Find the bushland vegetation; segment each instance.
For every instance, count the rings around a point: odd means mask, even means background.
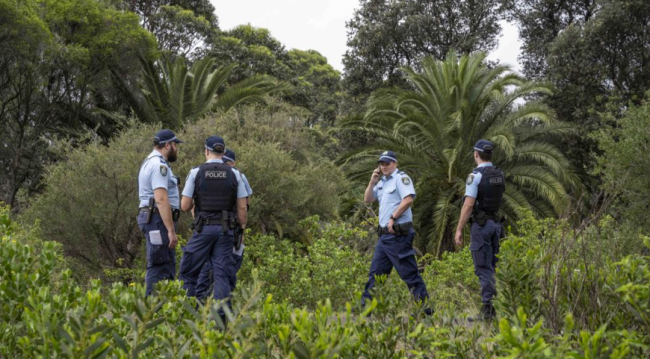
[[[333,358],[526,357],[621,358],[650,357],[650,239],[647,213],[650,121],[649,3],[642,0],[550,1],[485,1],[470,7],[462,0],[361,1],[350,22],[344,72],[336,71],[318,51],[287,48],[267,30],[248,24],[224,30],[209,0],[184,1],[170,0],[0,0],[0,201],[0,357],[131,358]],[[155,296],[144,297],[145,247],[136,222],[137,174],[143,158],[151,151],[153,133],[170,126],[184,141],[172,170],[183,181],[191,168],[203,162],[203,141],[218,133],[237,154],[237,163],[253,188],[244,262],[231,306],[217,302],[198,303],[186,296],[178,280],[158,284]],[[427,318],[396,275],[380,279],[370,306],[358,307],[376,239],[377,207],[360,201],[378,153],[388,149],[398,151],[400,168],[411,175],[418,194],[414,206],[418,260],[436,314]],[[471,161],[472,144],[481,137],[496,143],[494,162],[504,169],[508,184],[503,211],[509,219],[497,269],[496,321],[470,324],[465,319],[481,307],[469,249],[453,247],[451,238]],[[523,42],[521,75],[505,64],[486,60],[486,52],[495,48],[503,19],[517,24]],[[178,222],[181,246],[191,237],[190,217],[185,213]],[[226,310],[227,324],[215,313]]]

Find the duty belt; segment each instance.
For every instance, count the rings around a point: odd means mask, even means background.
[[[177,222],[180,216],[180,210],[178,209],[172,209],[172,216],[173,222]],[[140,211],[145,213],[150,211],[151,210],[147,207],[140,207],[139,209]],[[153,214],[160,214],[160,212],[158,208],[156,207],[154,207],[152,211]]]
[[[480,226],[484,226],[487,221],[488,220],[492,220],[496,222],[497,220],[497,213],[495,212],[490,213],[482,212],[473,212],[470,218],[470,223],[474,223],[475,222],[479,224]]]
[[[394,234],[398,236],[403,236],[408,234],[410,230],[414,227],[413,226],[412,222],[406,222],[408,223],[394,224],[393,228],[395,233]],[[377,231],[377,232],[379,236],[386,234],[391,234],[388,228],[389,227],[384,227],[378,226]]]
[[[203,225],[223,225],[221,218],[213,218],[211,219],[203,219]]]

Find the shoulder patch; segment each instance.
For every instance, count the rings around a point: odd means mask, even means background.
[[[160,173],[162,176],[166,176],[168,171],[167,167],[163,165],[161,165],[160,168]]]
[[[407,176],[405,176],[401,178],[402,183],[405,185],[410,185],[411,183],[411,181],[409,177]]]
[[[466,182],[467,185],[471,185],[473,183],[474,177],[474,173],[473,173],[469,175]]]

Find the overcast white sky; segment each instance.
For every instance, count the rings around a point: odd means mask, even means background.
[[[225,30],[230,29],[238,25],[249,23],[256,27],[268,28],[273,36],[280,41],[289,49],[295,48],[303,50],[312,49],[316,50],[323,54],[336,69],[343,72],[342,57],[346,50],[346,42],[347,38],[345,22],[352,18],[354,10],[358,5],[358,0],[210,0],[216,9],[216,13],[219,19],[220,27]],[[502,22],[502,35],[499,40],[499,47],[489,55],[489,59],[498,59],[518,70],[519,66],[517,60],[520,50],[520,45],[517,28],[513,25]]]

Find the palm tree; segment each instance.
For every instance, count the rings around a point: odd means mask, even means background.
[[[456,52],[450,52],[444,62],[429,58],[423,59],[421,73],[409,68],[402,68],[412,89],[383,89],[377,91],[368,99],[366,116],[362,119],[349,119],[340,124],[341,129],[366,132],[374,136],[377,140],[371,145],[344,155],[339,163],[349,168],[349,177],[366,179],[375,166],[378,152],[388,149],[396,151],[399,156],[399,168],[414,177],[417,193],[414,212],[416,222],[420,229],[420,243],[430,253],[438,255],[443,251],[453,249],[453,233],[458,220],[467,177],[475,166],[472,155],[474,142],[483,137],[495,143],[493,162],[505,171],[507,184],[502,210],[510,220],[516,219],[522,208],[528,208],[539,216],[552,216],[565,209],[568,203],[568,191],[581,185],[562,152],[549,141],[572,130],[572,126],[555,120],[553,111],[539,100],[521,101],[525,98],[538,98],[551,93],[550,85],[528,81],[514,73],[506,66],[489,67],[484,63],[486,53],[476,53],[462,56],[459,61]]]
[[[143,75],[140,91],[134,91],[121,81],[119,75],[115,73],[114,77],[129,96],[130,103],[140,121],[152,123],[161,122],[165,127],[176,129],[180,127],[187,121],[194,121],[203,116],[209,111],[226,111],[238,105],[256,102],[264,102],[264,97],[273,92],[286,90],[286,85],[275,81],[272,77],[261,75],[253,76],[231,86],[225,86],[234,66],[222,66],[212,70],[215,65],[215,58],[204,58],[195,62],[189,68],[183,58],[178,58],[171,60],[164,58],[156,62],[150,60],[142,59]],[[217,94],[221,88],[225,88],[221,93]]]

